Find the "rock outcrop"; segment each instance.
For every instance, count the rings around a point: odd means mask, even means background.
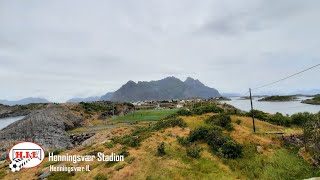
[[[73,147],[72,141],[66,131],[73,129],[81,125],[81,118],[72,113],[67,109],[63,107],[56,105],[57,106],[52,106],[40,111],[31,113],[23,119],[15,122],[0,131],[0,144],[8,144],[8,142],[27,141],[31,141],[39,143],[45,150],[54,149],[64,149]],[[8,148],[10,147],[1,147],[2,150]]]
[[[70,135],[71,143],[74,145],[80,145],[85,141],[91,137],[95,135],[95,133],[81,133],[77,134],[72,134]]]

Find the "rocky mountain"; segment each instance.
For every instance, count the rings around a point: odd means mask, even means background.
[[[161,80],[155,81],[146,82],[146,81],[136,83],[132,81],[129,81],[125,84],[118,90],[113,93],[111,100],[114,101],[128,101],[151,100],[156,100],[175,99],[179,99],[197,97],[204,98],[217,97],[221,96],[219,92],[215,89],[206,86],[198,80],[193,79],[189,77],[184,82],[174,77],[168,77]]]
[[[100,97],[100,100],[106,101],[110,101],[112,99],[113,93],[114,92],[109,92],[104,95]]]
[[[81,98],[73,98],[68,100],[67,103],[71,103],[86,102],[90,102],[99,101],[100,99],[100,97],[96,96],[91,96],[93,97]]]
[[[14,105],[26,105],[32,103],[50,103],[50,101],[47,101],[49,100],[43,98],[39,98],[29,97],[30,98],[26,98],[19,100],[15,101],[1,100],[0,99],[0,104],[13,106]]]

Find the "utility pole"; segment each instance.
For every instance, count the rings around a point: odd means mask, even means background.
[[[255,131],[255,121],[254,116],[253,105],[252,101],[251,88],[249,88],[250,95],[251,109],[252,114],[253,128],[254,133]]]

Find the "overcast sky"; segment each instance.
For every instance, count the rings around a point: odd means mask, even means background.
[[[129,80],[138,81],[158,80],[168,76],[174,76],[183,80],[188,76],[198,79],[208,86],[216,88],[221,92],[244,92],[250,87],[256,87],[291,74],[320,62],[320,0],[209,0],[133,0],[129,1],[61,0],[50,1],[36,0],[0,0],[0,99],[14,100],[25,97],[44,97],[52,101],[61,102],[73,97],[82,97],[100,95],[116,90]],[[301,75],[262,90],[269,91],[289,92],[301,89],[320,89],[320,68],[316,68]]]

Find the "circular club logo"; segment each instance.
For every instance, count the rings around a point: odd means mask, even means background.
[[[31,168],[39,165],[44,160],[45,154],[43,148],[39,145],[35,143],[29,142],[22,142],[15,145],[10,149],[9,154],[9,158],[11,162],[9,166],[12,172],[20,171],[23,168]]]

